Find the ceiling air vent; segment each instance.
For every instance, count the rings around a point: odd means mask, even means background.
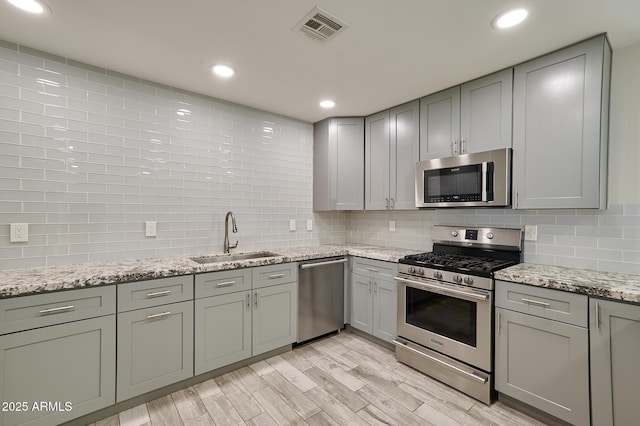
[[[334,16],[317,7],[305,16],[295,28],[298,31],[309,37],[320,41],[325,42],[347,27],[347,24]]]

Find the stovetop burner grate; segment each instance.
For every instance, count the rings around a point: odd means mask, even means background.
[[[510,260],[495,259],[455,254],[447,253],[430,252],[404,256],[401,263],[423,266],[434,268],[441,268],[455,271],[474,272],[488,273],[518,263]]]

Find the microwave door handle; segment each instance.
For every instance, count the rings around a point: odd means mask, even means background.
[[[486,162],[482,162],[482,187],[481,200],[484,201],[488,201],[488,190],[487,186],[488,182],[488,163]]]

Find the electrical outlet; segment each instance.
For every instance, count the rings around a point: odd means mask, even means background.
[[[289,230],[292,231],[296,231],[296,220],[294,219],[290,219]]]
[[[537,225],[525,225],[525,240],[530,241],[537,241]]]
[[[28,223],[11,223],[10,226],[10,242],[14,243],[15,242],[28,242]]]
[[[309,219],[306,223],[306,230],[308,231],[312,231],[313,229],[313,220]]]
[[[389,221],[389,231],[391,232],[395,232],[396,230],[396,222],[394,221]]]
[[[157,235],[157,231],[156,222],[154,221],[146,221],[145,224],[145,236],[148,237],[156,237]]]

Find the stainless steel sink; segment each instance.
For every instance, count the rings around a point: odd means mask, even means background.
[[[274,253],[265,251],[259,252],[244,253],[222,254],[209,256],[193,257],[189,259],[193,261],[202,264],[224,262],[253,259],[264,258],[279,256],[279,255]]]

